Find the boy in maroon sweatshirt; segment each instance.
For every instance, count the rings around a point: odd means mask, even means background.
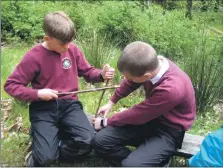
[[[127,96],[142,85],[144,87],[146,94],[146,99],[140,103],[124,111],[115,114],[111,117],[102,119],[100,118],[94,118],[93,122],[96,130],[100,130],[93,139],[92,143],[95,150],[99,155],[108,160],[117,166],[138,167],[144,166],[149,167],[158,166],[160,167],[165,165],[176,150],[176,149],[181,147],[184,134],[191,126],[196,114],[196,107],[194,90],[190,79],[187,74],[172,62],[163,56],[157,56],[155,49],[148,44],[143,42],[133,42],[125,47],[117,63],[119,71],[127,78],[122,82],[121,87],[116,90],[109,103],[99,109],[98,114],[102,114],[106,117],[113,105],[123,98]],[[125,147],[127,145],[136,146],[136,150],[132,151]]]
[[[114,75],[114,68],[100,70],[95,68],[88,63],[80,49],[75,44],[71,42],[75,36],[75,30],[74,25],[70,18],[63,12],[58,12],[48,13],[44,18],[43,27],[45,34],[43,43],[35,46],[27,52],[10,76],[8,78],[5,84],[4,88],[7,93],[17,99],[30,102],[29,111],[33,139],[32,144],[32,151],[27,159],[28,166],[47,166],[57,159],[68,161],[73,161],[77,158],[83,157],[91,151],[91,141],[94,134],[94,131],[83,111],[83,107],[81,103],[78,99],[77,95],[63,95],[58,97],[57,92],[70,92],[78,90],[78,77],[84,77],[87,82],[102,82],[106,79],[111,79]],[[26,87],[31,81],[31,88]]]

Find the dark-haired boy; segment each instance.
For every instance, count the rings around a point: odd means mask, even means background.
[[[146,99],[140,103],[124,111],[115,114],[111,117],[103,119],[98,118],[94,118],[93,122],[96,130],[102,130],[97,133],[92,142],[95,151],[101,156],[117,166],[134,167],[139,167],[144,166],[149,167],[158,166],[160,167],[165,165],[176,150],[181,147],[184,134],[191,126],[194,120],[196,113],[196,107],[194,90],[190,79],[187,74],[171,61],[162,56],[158,56],[154,48],[148,44],[139,41],[131,43],[125,47],[118,61],[117,65],[120,72],[127,78],[122,82],[121,87],[116,90],[109,103],[99,109],[98,114],[102,113],[106,117],[114,104],[141,86],[145,87]],[[131,152],[125,145],[137,146],[135,150]]]

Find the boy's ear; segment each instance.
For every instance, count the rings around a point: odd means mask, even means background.
[[[48,42],[50,40],[49,36],[45,35],[44,34],[43,40],[44,38],[44,41]]]
[[[148,78],[151,79],[152,78],[152,74],[149,72],[148,72],[144,74],[144,77],[148,79]]]

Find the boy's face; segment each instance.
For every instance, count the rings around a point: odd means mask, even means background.
[[[54,51],[58,53],[62,53],[67,51],[69,48],[69,42],[64,44],[65,43],[63,43],[59,40],[55,38],[47,36],[45,36],[44,39],[46,41],[49,48],[49,49]]]
[[[136,77],[138,76],[133,76],[129,73],[128,72],[124,72],[123,74],[125,77],[127,79],[136,83],[142,83],[150,79],[151,77],[151,73],[146,73],[142,76]]]

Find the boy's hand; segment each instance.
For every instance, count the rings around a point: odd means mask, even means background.
[[[42,90],[38,90],[38,97],[39,99],[47,101],[58,98],[57,94],[58,92],[58,91],[50,89],[40,89]]]
[[[97,112],[97,116],[101,116],[106,117],[107,115],[110,111],[111,110],[114,103],[110,101],[108,103],[100,108],[99,109]]]
[[[102,129],[101,122],[102,118],[100,117],[96,118],[92,118],[92,124],[93,124],[96,131],[98,131]]]
[[[103,67],[101,74],[104,80],[113,79],[115,73],[115,69],[111,67],[107,64]]]
[[[107,126],[107,124],[105,125],[104,121],[106,120],[107,122],[107,119],[106,118],[98,117],[96,118],[92,118],[92,124],[93,124],[96,131],[98,131]],[[102,123],[103,121],[103,125]]]

